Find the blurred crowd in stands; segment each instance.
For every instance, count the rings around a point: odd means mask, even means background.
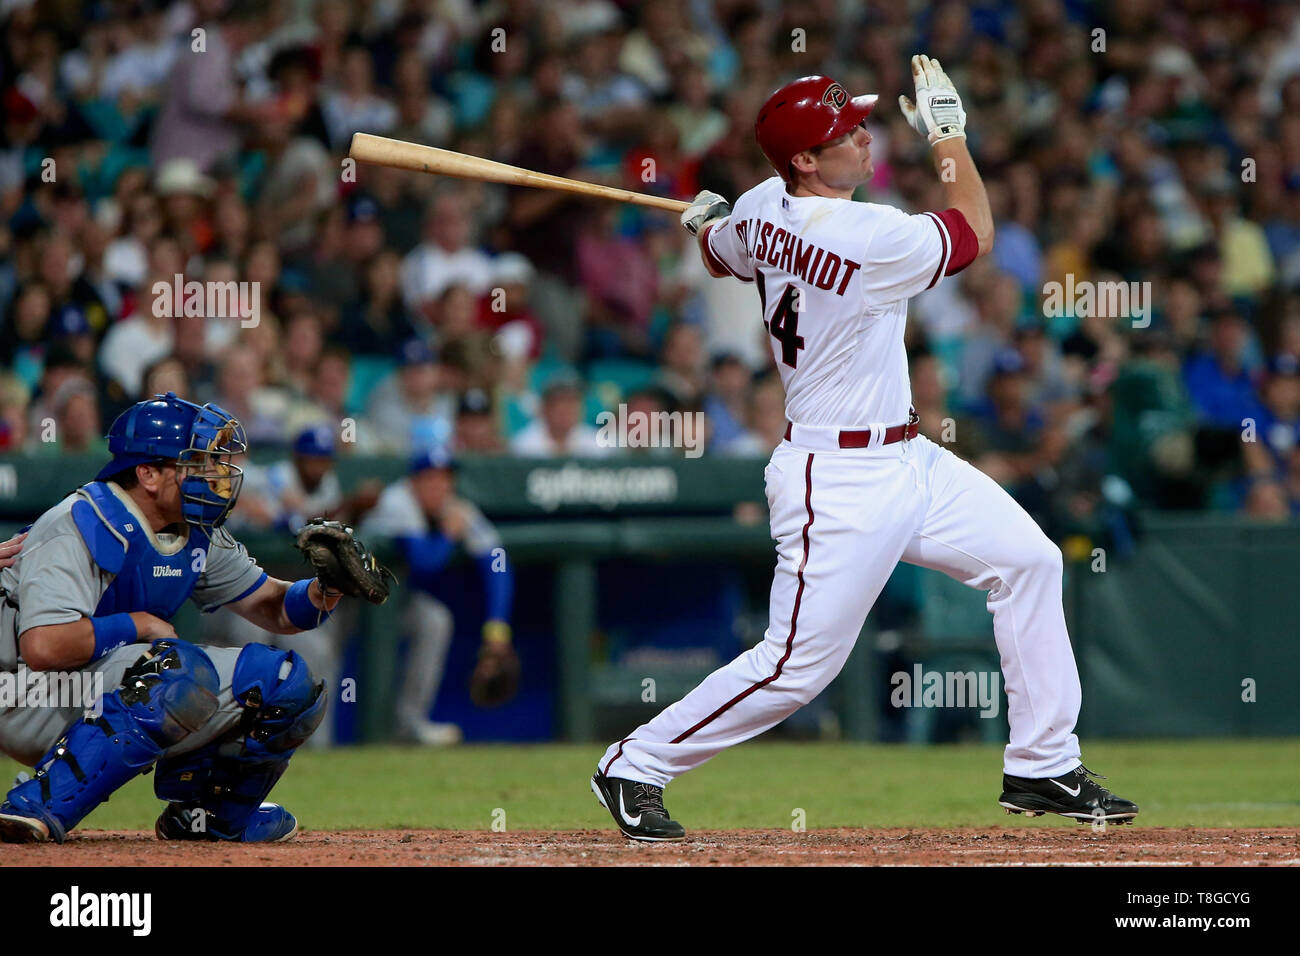
[[[1175,0],[973,2],[709,0],[266,0],[4,2],[0,62],[0,451],[33,455],[102,452],[105,426],[125,404],[164,390],[222,405],[243,420],[256,447],[288,449],[304,427],[352,420],[339,452],[408,454],[434,444],[476,454],[604,455],[592,424],[602,409],[706,412],[710,455],[766,455],[784,431],[782,396],[753,286],[710,278],[674,215],[544,191],[499,187],[345,162],[351,135],[358,130],[440,146],[547,172],[684,198],[709,187],[731,198],[772,175],[752,137],[757,107],[780,82],[819,71],[881,99],[871,124],[876,175],[857,198],[925,211],[943,201],[926,144],[900,118],[896,95],[912,92],[908,56],[920,50],[940,59],[965,99],[971,149],[988,186],[998,228],[995,252],[912,302],[908,344],[921,427],[1005,484],[1055,536],[1120,528],[1115,517],[1138,507],[1239,511],[1267,519],[1300,514],[1300,11],[1295,2]],[[156,283],[257,283],[258,320],[159,306]],[[1136,283],[1128,311],[1045,307],[1048,287]]]

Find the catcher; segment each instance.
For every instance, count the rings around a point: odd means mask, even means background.
[[[397,701],[398,733],[403,740],[428,746],[452,745],[461,739],[460,727],[428,719],[441,683],[446,656],[453,633],[452,615],[441,599],[448,585],[443,569],[461,545],[477,567],[487,603],[477,666],[471,678],[471,700],[481,708],[503,704],[514,696],[519,682],[519,661],[512,644],[509,618],[513,592],[513,574],[495,528],[475,505],[454,494],[455,461],[447,452],[436,448],[413,457],[407,477],[387,487],[361,527],[366,536],[381,535],[394,540],[410,569],[407,621],[411,644],[404,680]]]
[[[167,803],[154,827],[162,840],[284,841],[296,834],[298,822],[286,808],[265,801],[295,751],[319,725],[327,699],[299,653],[255,643],[241,648],[202,647],[178,637],[169,621],[188,598],[207,612],[224,606],[268,631],[289,634],[314,628],[329,617],[345,593],[381,603],[387,596],[387,574],[346,529],[326,524],[307,527],[299,540],[319,576],[292,582],[270,578],[223,526],[238,498],[243,473],[233,460],[247,449],[242,425],[213,404],[200,406],[168,393],[134,405],[114,421],[107,436],[112,459],[93,480],[43,514],[33,525],[13,566],[0,571],[0,670],[60,672],[101,682],[105,692],[87,712],[83,700],[50,700],[48,706],[11,706],[0,709],[0,750],[34,767],[34,775],[12,787],[0,808],[0,838],[7,842],[63,842],[72,829],[130,779],[153,768],[155,793]]]

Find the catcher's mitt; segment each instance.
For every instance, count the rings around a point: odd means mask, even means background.
[[[350,596],[361,597],[374,604],[383,604],[389,596],[388,578],[396,579],[392,572],[380,564],[355,535],[352,529],[339,522],[318,517],[311,520],[299,533],[296,540],[296,546],[312,566],[323,589],[337,591]]]
[[[506,703],[514,697],[517,691],[520,677],[520,661],[507,635],[504,640],[485,639],[479,651],[479,658],[470,680],[470,693],[472,702],[478,707],[495,707]],[[490,630],[485,626],[485,634]]]

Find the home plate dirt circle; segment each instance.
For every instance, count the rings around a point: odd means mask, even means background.
[[[1300,828],[1222,829],[1112,827],[1100,833],[1089,827],[1040,827],[823,829],[798,833],[774,830],[698,831],[680,844],[637,844],[606,830],[499,832],[418,830],[303,832],[290,843],[273,845],[162,843],[149,832],[77,831],[65,845],[0,846],[0,865],[115,866],[531,866],[693,866],[940,865],[944,866],[1105,865],[1131,866],[1300,865]]]

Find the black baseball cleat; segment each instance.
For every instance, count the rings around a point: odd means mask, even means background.
[[[633,840],[645,842],[676,842],[685,839],[685,829],[670,817],[663,803],[663,788],[622,778],[609,778],[598,771],[591,779],[591,789],[599,801],[611,814],[624,835]]]
[[[1104,778],[1081,765],[1069,773],[1051,778],[1024,778],[1004,774],[1003,782],[1004,788],[999,803],[1009,813],[1035,815],[1054,813],[1075,819],[1080,823],[1103,822],[1119,824],[1130,823],[1140,810],[1133,802],[1116,796],[1095,782],[1092,777]]]
[[[155,833],[158,839],[166,841],[182,840],[248,842],[284,842],[292,839],[299,831],[298,823],[293,814],[278,804],[263,801],[240,831],[224,832],[216,828],[202,811],[176,803],[169,803],[157,820],[155,826]]]

